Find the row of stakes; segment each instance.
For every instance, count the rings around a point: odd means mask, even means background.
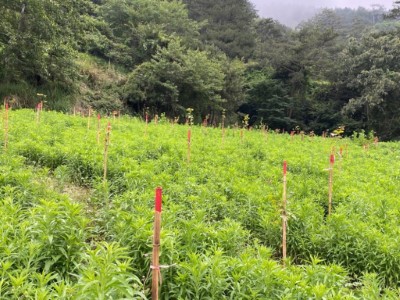
[[[160,270],[163,266],[159,265],[160,241],[161,222],[162,200],[162,187],[157,187],[155,191],[155,204],[153,245],[151,269],[152,275],[152,287],[151,291],[152,295],[152,300],[159,299],[160,277],[161,275]],[[283,182],[282,205],[282,260],[284,267],[287,259],[287,227],[288,223],[287,212],[287,162],[283,161]],[[335,160],[335,155],[331,153],[329,161],[330,165],[328,169],[329,173],[328,194],[328,216],[332,213],[333,179],[333,172]],[[107,123],[104,146],[103,179],[105,183],[107,179],[107,172],[108,150],[110,144],[111,128],[111,122]],[[4,127],[5,132],[4,145],[5,149],[7,149],[8,139],[9,119],[9,106],[8,102],[5,102]],[[189,127],[187,134],[188,151],[187,154],[187,162],[190,162],[190,153],[192,133]],[[101,117],[99,113],[97,116],[97,143],[100,144],[101,126]],[[36,117],[38,124],[40,121],[40,115],[43,109],[43,102],[40,102],[36,108]],[[88,117],[88,129],[90,126],[91,110],[89,110]],[[146,135],[147,133],[148,118],[146,113]],[[343,149],[340,147],[340,156],[343,156]],[[222,132],[223,138],[225,130],[222,125]],[[241,137],[243,136],[243,132],[241,132]]]
[[[159,300],[160,279],[161,275],[160,271],[162,267],[169,267],[167,266],[163,266],[159,264],[159,257],[161,241],[160,240],[161,223],[162,201],[162,187],[157,187],[155,191],[154,220],[154,225],[152,259],[150,268],[152,273],[152,300]],[[287,208],[287,162],[283,161],[283,182],[282,205],[282,262],[284,267],[286,266],[287,254],[287,225],[288,227]],[[333,171],[335,160],[334,154],[330,154],[329,181],[328,211],[329,216],[332,212],[333,179]]]

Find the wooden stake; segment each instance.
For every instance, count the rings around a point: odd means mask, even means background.
[[[97,114],[97,122],[98,120],[97,125],[97,143],[99,146],[100,142],[100,136],[101,132],[100,134],[101,124],[101,115],[99,114]]]
[[[188,143],[187,158],[187,162],[190,163],[191,149],[191,128],[188,129],[187,139]]]
[[[40,111],[41,113],[40,103],[38,103],[36,108],[37,112],[37,122],[39,125],[40,121]]]
[[[153,246],[152,259],[152,263],[151,267],[152,273],[152,300],[159,300],[159,279],[160,271],[159,260],[160,240],[161,222],[162,200],[162,188],[157,187],[155,193],[155,204],[154,227]]]
[[[262,126],[262,131],[266,141],[268,140],[268,132],[269,128],[265,125]]]
[[[148,122],[148,114],[146,111],[145,116],[145,123],[146,121],[145,128],[145,136],[147,136]]]
[[[332,209],[332,203],[333,185],[333,168],[334,166],[335,158],[334,154],[331,154],[330,156],[330,160],[329,177],[329,200],[328,211],[328,215],[331,215]]]
[[[91,109],[89,106],[88,113],[88,119],[87,128],[89,131],[90,127],[91,115]]]
[[[283,186],[282,207],[282,255],[283,265],[285,266],[286,259],[287,255],[287,215],[286,209],[287,203],[287,181],[286,177],[287,169],[287,163],[285,160],[283,163]]]
[[[223,110],[222,115],[221,127],[222,135],[222,144],[224,144],[225,136],[225,118],[226,118],[225,114],[225,110]]]
[[[8,102],[5,102],[5,107],[4,124],[4,149],[7,150],[8,142],[8,128],[9,110],[9,106]]]
[[[108,153],[108,149],[110,140],[111,126],[110,122],[108,122],[105,138],[105,143],[103,163],[103,171],[104,169],[103,178],[103,182],[105,183],[107,179],[107,171]]]

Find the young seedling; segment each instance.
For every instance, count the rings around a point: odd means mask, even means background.
[[[160,267],[159,262],[160,240],[161,222],[162,200],[162,188],[157,186],[155,193],[155,205],[154,224],[153,247],[151,271],[152,269],[152,300],[159,300],[159,287]]]
[[[283,163],[283,186],[282,207],[282,257],[283,265],[285,266],[286,259],[287,255],[287,213],[286,209],[287,205],[287,180],[286,176],[287,172],[287,163],[285,160]]]

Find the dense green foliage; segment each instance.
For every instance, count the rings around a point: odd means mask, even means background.
[[[103,145],[97,143],[95,119],[82,118],[51,112],[43,113],[39,125],[32,110],[19,110],[10,112],[8,149],[0,155],[1,180],[0,199],[0,298],[55,299],[141,299],[149,296],[149,277],[154,197],[154,188],[161,185],[164,190],[160,262],[171,267],[162,270],[161,299],[398,299],[400,267],[398,218],[400,214],[398,203],[399,187],[399,148],[397,143],[372,144],[371,137],[360,134],[350,139],[326,138],[308,136],[277,134],[272,131],[227,129],[223,142],[220,128],[192,127],[191,162],[186,161],[188,127],[171,123],[164,117],[147,125],[138,119],[128,118],[101,120],[102,129],[111,120],[112,126],[107,183],[103,183]],[[285,268],[281,264],[281,234],[282,160],[288,161],[288,209],[289,213],[288,250],[290,257]],[[334,207],[332,216],[327,216],[327,167],[332,146],[335,150],[337,158],[334,171]],[[340,147],[345,148],[340,156]]]
[[[400,139],[398,125],[400,121],[397,110],[399,97],[397,53],[399,35],[398,4],[389,12],[377,4],[371,8],[324,10],[295,29],[287,28],[275,20],[259,18],[249,0],[217,1],[101,0],[57,1],[30,0],[26,1],[1,1],[0,6],[3,14],[0,23],[0,97],[13,97],[15,104],[21,107],[33,107],[37,102],[36,93],[46,94],[48,105],[54,109],[68,111],[73,106],[84,109],[89,107],[108,112],[122,109],[136,115],[149,111],[152,115],[164,113],[170,117],[184,117],[186,108],[194,108],[196,123],[207,118],[211,124],[221,122],[220,115],[224,110],[230,124],[241,123],[243,115],[250,114],[250,125],[266,124],[270,127],[289,131],[295,128],[320,133],[345,126],[348,136],[355,130],[375,131],[383,140]]]

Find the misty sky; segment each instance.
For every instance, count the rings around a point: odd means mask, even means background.
[[[391,8],[394,1],[392,0],[301,0],[250,0],[255,6],[258,11],[258,14],[263,17],[270,17],[278,20],[284,24],[289,26],[294,27],[302,21],[311,17],[321,8],[326,7],[330,8],[339,7],[347,7],[356,8],[360,6],[369,8],[374,4],[384,5],[387,8]]]

